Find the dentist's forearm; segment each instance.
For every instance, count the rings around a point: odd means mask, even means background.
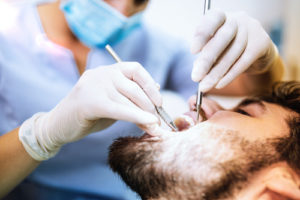
[[[0,199],[6,195],[15,187],[35,169],[40,163],[32,158],[25,150],[21,142],[19,141],[18,132],[18,128],[10,132],[0,136]]]

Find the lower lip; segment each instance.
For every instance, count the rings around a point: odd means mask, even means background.
[[[147,133],[143,133],[145,134],[140,137],[141,140],[152,141],[156,141],[160,139],[159,137],[150,135],[150,134]]]
[[[147,133],[143,133],[145,134],[141,136],[141,139],[144,139],[142,140],[147,139],[154,137],[150,135]]]

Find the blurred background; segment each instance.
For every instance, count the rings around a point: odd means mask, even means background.
[[[300,80],[300,0],[212,0],[211,8],[217,8],[226,11],[244,11],[249,15],[259,20],[270,35],[272,39],[277,45],[287,67],[285,79],[294,80]],[[203,14],[203,0],[151,0],[148,9],[145,14],[145,20],[149,23],[159,28],[167,33],[183,39],[190,43],[197,25],[199,17]]]
[[[225,11],[244,11],[253,17],[259,20],[270,35],[275,44],[278,46],[280,53],[283,58],[287,68],[286,70],[285,79],[294,80],[300,80],[300,0],[212,0],[212,4],[211,7],[221,9]],[[199,17],[202,16],[204,0],[150,0],[149,6],[145,13],[145,21],[150,24],[169,34],[182,39],[190,44],[195,30],[197,26]],[[54,0],[0,0],[0,2],[12,3],[33,2],[39,2],[56,1]],[[0,13],[1,11],[1,3],[0,5]],[[3,20],[1,23],[6,23]]]

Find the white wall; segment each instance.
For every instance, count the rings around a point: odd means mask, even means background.
[[[145,14],[145,19],[148,23],[152,24],[157,27],[164,31],[173,35],[181,37],[190,42],[198,22],[199,17],[202,15],[203,11],[204,0],[150,0],[149,7]],[[211,3],[212,3],[211,8],[217,8],[221,9],[225,11],[246,11],[250,15],[260,20],[267,30],[270,26],[270,25],[282,17],[284,0],[212,0]]]
[[[300,80],[300,26],[300,1],[298,0],[287,0],[286,4],[287,6],[287,11],[285,14],[286,18],[285,19],[285,28],[286,32],[284,38],[283,54],[287,65],[288,65],[290,69],[286,75],[286,79]]]

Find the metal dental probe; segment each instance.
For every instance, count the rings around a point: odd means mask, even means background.
[[[171,118],[161,106],[155,106],[156,111],[158,114],[167,125],[173,130],[177,132],[178,130],[178,129],[175,124]],[[106,45],[105,47],[106,49],[114,59],[115,61],[119,63],[119,62],[123,62],[122,61],[120,58],[112,48],[110,45]]]
[[[204,92],[200,91],[200,86],[199,88],[200,82],[198,86],[197,97],[196,103],[197,117],[197,122],[199,122],[199,117],[201,114],[202,120],[206,120],[206,118],[205,113],[201,107],[203,95],[203,93]],[[203,14],[205,15],[206,13],[210,8],[211,4],[211,0],[205,0],[204,3],[204,10]]]

